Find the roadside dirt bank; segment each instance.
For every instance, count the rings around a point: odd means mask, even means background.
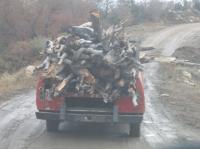
[[[159,76],[159,81],[161,85],[156,86],[159,93],[160,99],[172,116],[175,121],[179,122],[179,123],[190,127],[194,129],[199,129],[200,131],[200,115],[199,117],[200,109],[200,67],[195,66],[191,66],[171,64],[161,64],[158,70]],[[179,59],[189,60],[189,62],[195,63],[199,63],[200,65],[200,48],[187,47],[183,47],[178,49],[177,49],[173,55]]]

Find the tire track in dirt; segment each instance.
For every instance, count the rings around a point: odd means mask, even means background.
[[[186,129],[182,130],[180,126],[170,119],[170,114],[165,109],[165,105],[163,105],[159,99],[155,86],[155,84],[159,84],[158,76],[157,71],[160,66],[159,64],[154,62],[155,63],[150,63],[145,65],[145,75],[146,91],[145,89],[146,95],[146,113],[144,123],[144,132],[145,130],[144,136],[148,142],[151,141],[150,144],[157,144],[165,142],[171,143],[175,142],[179,142],[187,140],[199,140],[198,132],[192,132]],[[145,40],[142,44],[142,46],[151,46],[157,48],[154,52],[158,55],[167,56],[171,56],[178,47],[190,45],[190,39],[199,32],[200,34],[200,26],[199,22],[194,24],[179,25],[172,27],[166,29],[152,35]]]

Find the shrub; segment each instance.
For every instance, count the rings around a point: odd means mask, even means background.
[[[13,43],[8,46],[8,49],[3,51],[0,57],[0,73],[7,72],[13,72],[19,69],[32,63],[38,59],[39,52],[43,49],[44,49],[44,46],[45,42],[47,39],[43,37],[37,37],[33,39],[28,41],[21,41]]]
[[[33,38],[35,39],[30,40],[30,43],[29,41],[31,48],[31,50],[34,52],[32,53],[39,54],[39,52],[43,50],[45,48],[45,44],[47,40],[47,38],[40,36],[38,37]]]

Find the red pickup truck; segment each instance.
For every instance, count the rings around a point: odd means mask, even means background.
[[[129,136],[140,137],[140,126],[143,119],[143,116],[145,109],[144,93],[143,78],[142,72],[140,72],[136,80],[136,88],[139,98],[137,107],[135,106],[130,96],[126,96],[119,98],[121,99],[115,100],[112,104],[112,102],[105,103],[102,98],[84,97],[77,97],[70,93],[61,96],[56,98],[48,98],[45,93],[49,87],[53,78],[43,78],[41,77],[38,81],[36,92],[36,103],[38,111],[36,114],[37,119],[41,119],[46,120],[47,131],[55,131],[58,129],[59,123],[63,121],[78,122],[85,122],[90,123],[88,122],[99,123],[123,123],[131,125],[130,126]]]

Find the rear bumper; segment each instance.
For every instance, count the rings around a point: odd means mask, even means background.
[[[93,113],[92,114],[84,113],[67,113],[63,115],[63,114],[52,112],[36,112],[36,115],[37,119],[50,120],[68,121],[75,122],[88,122],[105,123],[141,123],[141,122],[143,119],[143,114],[118,114],[117,117],[112,115],[112,114]]]

